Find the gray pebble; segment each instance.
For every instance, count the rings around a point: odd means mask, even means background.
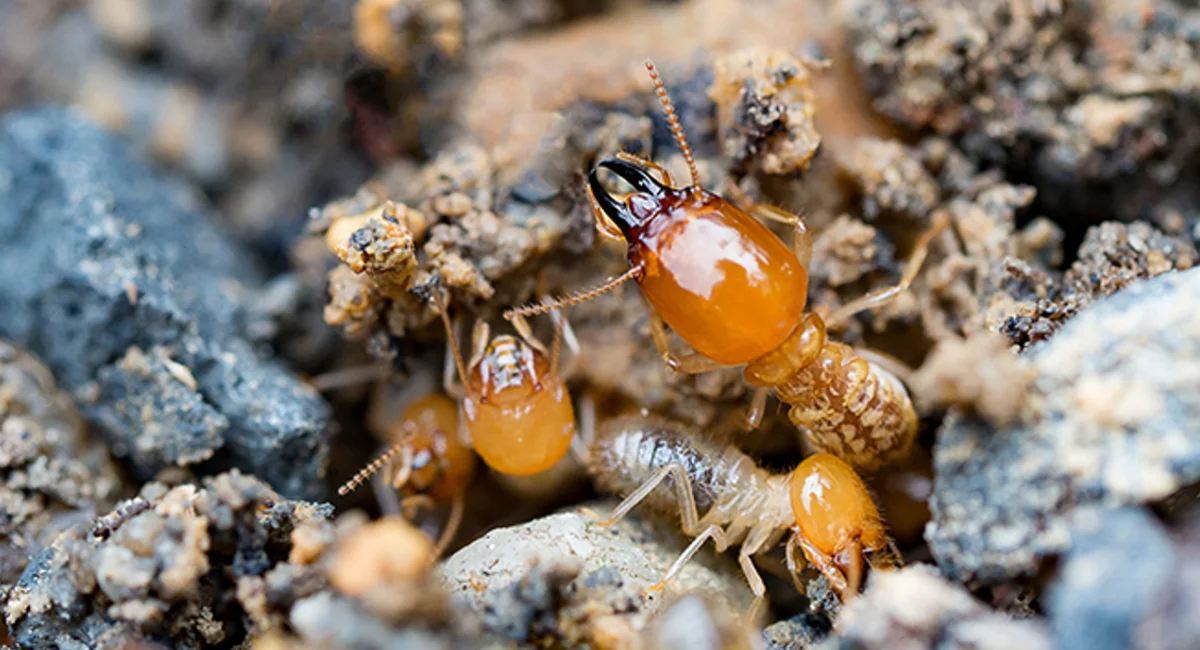
[[[1020,423],[998,430],[980,420],[951,412],[940,432],[934,449],[936,477],[926,538],[940,567],[951,579],[991,585],[1035,573],[1044,558],[1065,551],[1070,544],[1069,519],[1074,510],[1094,506],[1110,507],[1159,501],[1200,478],[1200,438],[1194,434],[1200,410],[1200,270],[1190,270],[1137,283],[1081,312],[1050,340],[1030,349],[1027,356],[1038,373]]]
[[[99,428],[115,452],[128,458],[143,480],[166,466],[207,460],[203,473],[231,466],[259,475],[287,496],[319,497],[328,453],[328,408],[318,396],[284,368],[259,356],[247,334],[259,319],[255,296],[264,279],[247,254],[209,220],[193,196],[176,182],[157,177],[114,138],[69,111],[52,109],[9,114],[0,120],[0,332],[44,358],[64,388],[74,394],[85,417]]]

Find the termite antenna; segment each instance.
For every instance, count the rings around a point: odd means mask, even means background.
[[[570,296],[555,298],[548,298],[523,306],[504,311],[504,318],[511,322],[518,317],[530,317],[550,312],[556,310],[564,310],[569,307],[588,301],[614,289],[630,279],[637,277],[643,271],[640,265],[631,268],[622,274],[594,288]]]
[[[694,187],[700,185],[700,179],[698,169],[691,149],[686,140],[676,112],[668,96],[662,79],[652,61],[645,59],[644,64],[655,86],[655,90],[671,128],[675,139],[687,163]]]
[[[364,467],[353,477],[338,489],[338,494],[344,496],[355,489],[383,467],[395,456],[401,452],[409,443],[406,437],[404,441],[398,442],[384,452],[374,460],[369,463]]]
[[[459,346],[455,336],[455,331],[450,320],[448,313],[448,301],[439,288],[435,287],[430,292],[431,298],[435,305],[438,309],[440,317],[443,322],[450,348],[458,374],[462,381],[466,381],[468,377]]]

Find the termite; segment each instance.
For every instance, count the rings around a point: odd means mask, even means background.
[[[861,311],[881,306],[905,292],[923,263],[930,241],[947,225],[944,217],[919,239],[897,285],[871,292],[838,308],[825,319],[814,313],[805,313],[808,273],[812,255],[812,238],[801,218],[770,206],[745,203],[758,216],[792,225],[794,236],[791,248],[747,211],[702,188],[696,163],[658,72],[649,60],[645,64],[691,176],[692,185],[679,188],[666,168],[624,152],[599,162],[589,173],[587,191],[601,233],[627,243],[629,270],[593,289],[568,297],[508,310],[505,318],[527,317],[587,301],[633,278],[650,304],[651,332],[661,357],[670,368],[688,375],[742,365],[744,377],[757,388],[747,420],[748,429],[756,427],[762,418],[770,389],[790,407],[789,416],[818,451],[833,453],[861,470],[869,471],[908,454],[919,423],[907,390],[895,374],[843,344],[828,339],[826,332]],[[634,191],[621,202],[606,192],[597,173],[600,168],[609,170],[631,185]],[[666,325],[695,350],[680,356],[671,351]]]
[[[458,410],[454,401],[440,393],[432,393],[410,404],[389,433],[393,444],[378,457],[369,463],[337,491],[341,495],[347,494],[382,469],[388,469],[380,475],[388,477],[385,482],[376,481],[377,496],[386,509],[398,509],[410,518],[415,507],[450,505],[450,513],[435,547],[435,557],[441,555],[452,541],[462,520],[465,492],[477,466],[477,460],[473,451],[458,439]],[[397,508],[389,508],[388,487],[402,492],[406,496]]]
[[[571,398],[558,370],[563,338],[573,350],[578,348],[565,318],[555,311],[556,328],[552,346],[548,349],[534,335],[523,317],[514,321],[521,338],[503,335],[492,338],[485,320],[476,321],[472,360],[464,363],[444,297],[434,289],[433,298],[447,333],[447,353],[442,385],[447,395],[432,394],[409,405],[391,435],[394,443],[337,491],[343,496],[386,467],[391,486],[407,495],[398,508],[407,515],[415,506],[451,504],[451,513],[434,550],[439,556],[448,546],[462,521],[464,493],[476,467],[476,454],[491,468],[503,474],[522,476],[536,474],[552,467],[568,453],[575,435],[575,416]],[[385,508],[390,501],[385,485],[377,482],[377,496]],[[455,372],[466,381],[455,382]]]
[[[572,345],[574,339],[561,312],[554,312],[556,324],[552,345],[548,348],[534,336],[524,317],[512,319],[520,338],[502,334],[492,338],[486,321],[478,320],[474,329],[472,355],[469,362],[464,362],[446,306],[446,301],[435,291],[435,298],[446,332],[449,350],[444,381],[446,392],[457,400],[466,436],[477,453],[489,467],[503,474],[522,476],[540,473],[552,467],[567,454],[575,434],[575,415],[571,397],[558,369],[564,335]],[[455,382],[453,375],[456,370],[460,381]]]
[[[750,616],[756,618],[767,590],[751,558],[772,548],[790,531],[786,546],[787,567],[797,588],[803,592],[795,550],[799,546],[807,560],[823,574],[845,602],[858,592],[867,566],[881,570],[894,567],[896,555],[876,506],[861,478],[845,461],[824,452],[807,457],[789,474],[771,474],[734,446],[721,444],[679,423],[647,416],[625,416],[606,422],[588,448],[588,465],[599,489],[626,497],[600,524],[606,526],[619,521],[641,502],[660,512],[679,511],[684,534],[695,537],[652,590],[663,590],[708,539],[713,539],[719,552],[740,543],[738,561],[755,597]],[[674,498],[657,487],[666,479],[673,488]]]

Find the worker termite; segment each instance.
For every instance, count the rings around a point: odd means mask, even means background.
[[[477,465],[475,454],[458,439],[458,415],[456,403],[444,395],[432,393],[411,403],[388,434],[393,443],[385,452],[369,463],[337,491],[341,495],[347,494],[379,471],[386,469],[382,474],[388,480],[375,483],[386,491],[390,486],[406,495],[397,508],[388,508],[388,495],[376,491],[385,510],[398,509],[409,518],[416,507],[450,505],[451,511],[435,547],[435,556],[440,556],[453,539],[462,519],[465,492]]]
[[[765,598],[765,586],[751,558],[772,548],[790,531],[786,547],[787,566],[798,589],[804,591],[798,577],[796,546],[846,600],[858,593],[866,567],[891,568],[897,558],[877,509],[863,481],[848,464],[833,455],[821,453],[806,458],[789,474],[772,475],[735,447],[720,444],[676,422],[641,416],[625,416],[606,422],[588,448],[588,468],[600,489],[626,496],[601,525],[612,525],[642,502],[659,511],[679,510],[684,533],[695,538],[652,590],[663,589],[710,537],[720,552],[740,542],[739,563],[755,597],[750,616],[754,619]],[[657,487],[666,479],[674,489],[674,500]]]
[[[433,297],[448,335],[443,385],[448,396],[433,394],[410,404],[392,434],[393,444],[338,490],[344,496],[384,468],[392,486],[407,495],[398,508],[406,514],[418,505],[451,505],[451,513],[435,549],[439,555],[450,543],[462,519],[464,493],[476,467],[476,453],[491,468],[503,474],[529,476],[551,468],[568,453],[575,433],[575,416],[570,396],[557,369],[564,336],[573,350],[578,347],[563,316],[555,311],[556,329],[551,349],[538,341],[522,317],[515,323],[521,339],[506,335],[491,337],[485,321],[476,322],[472,359],[464,364],[444,298],[434,289]],[[387,491],[376,492],[382,505],[389,502]],[[455,371],[465,382],[455,383]]]
[[[485,321],[476,321],[473,337],[473,351],[469,362],[464,363],[443,298],[435,291],[435,299],[446,330],[449,350],[444,381],[446,392],[458,400],[465,432],[475,450],[488,466],[503,474],[521,476],[539,473],[552,467],[567,454],[575,433],[575,414],[570,395],[558,370],[564,333],[570,330],[561,312],[555,312],[556,325],[552,345],[548,348],[538,340],[522,316],[513,321],[521,338],[505,335],[492,337]],[[456,383],[453,376],[455,369],[462,383]]]
[[[795,238],[791,249],[750,213],[701,187],[696,163],[656,68],[648,60],[645,64],[691,174],[692,186],[677,188],[669,172],[658,164],[624,153],[600,161],[589,174],[587,190],[601,232],[628,245],[629,270],[599,286],[577,295],[508,310],[505,318],[525,317],[577,304],[634,279],[650,304],[651,329],[658,352],[670,368],[692,374],[741,365],[746,379],[757,387],[747,424],[752,428],[761,420],[770,388],[788,405],[791,422],[803,428],[815,449],[835,454],[861,470],[871,470],[908,454],[919,423],[907,390],[894,373],[826,336],[827,328],[839,326],[856,313],[885,304],[905,292],[925,259],[930,241],[947,225],[943,218],[919,239],[897,285],[869,293],[838,308],[825,319],[805,311],[812,239],[801,218],[769,206],[747,204],[747,208],[762,217],[791,224]],[[635,190],[621,201],[608,194],[597,175],[600,168],[610,170]],[[672,352],[666,330],[668,324],[695,352],[679,356]]]

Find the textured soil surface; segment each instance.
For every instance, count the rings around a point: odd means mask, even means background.
[[[1200,10],[1194,2],[935,0],[178,0],[0,0],[0,610],[0,647],[43,650],[498,648],[726,649],[1180,649],[1200,645],[1200,269]],[[702,508],[738,496],[729,518],[754,524],[779,511],[790,537],[790,500],[769,500],[767,483],[735,482],[723,450],[737,448],[767,476],[782,476],[815,450],[773,396],[758,427],[742,426],[755,394],[738,367],[689,376],[667,369],[654,343],[647,302],[633,281],[570,308],[560,368],[576,419],[574,447],[554,468],[529,476],[506,475],[454,454],[456,436],[412,415],[454,366],[439,310],[446,309],[467,362],[475,355],[474,322],[511,335],[505,309],[593,288],[627,270],[627,246],[600,233],[585,186],[596,162],[622,151],[657,162],[684,185],[690,174],[642,61],[656,63],[707,190],[761,213],[799,213],[812,237],[806,310],[825,318],[854,299],[898,282],[922,235],[940,225],[910,286],[889,302],[832,325],[827,333],[904,384],[920,421],[911,454],[863,477],[891,540],[873,556],[862,593],[848,600],[808,561],[789,573],[785,537],[755,559],[768,596],[758,618],[736,546],[718,553],[709,541],[664,589],[657,584],[694,537],[680,533],[676,478],[666,477],[651,502],[611,527],[598,522],[619,503],[589,476],[586,438],[618,417],[672,419],[702,441],[681,457]],[[350,494],[336,490],[390,445],[400,445]],[[631,476],[670,450],[622,457]],[[550,345],[555,321],[530,318],[533,335]],[[613,195],[629,188],[607,172],[597,182]],[[789,225],[767,219],[768,228],[790,242]]]

